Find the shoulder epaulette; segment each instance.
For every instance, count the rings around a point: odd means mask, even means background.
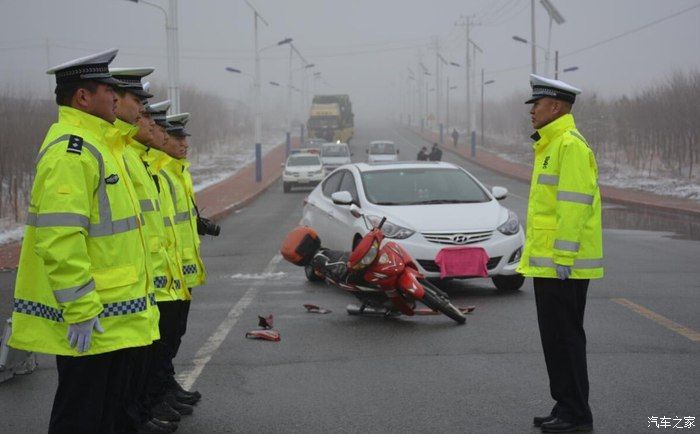
[[[83,138],[79,136],[74,135],[70,135],[68,142],[67,148],[67,152],[74,153],[80,155],[82,151],[83,145]]]

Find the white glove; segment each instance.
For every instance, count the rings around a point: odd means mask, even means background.
[[[557,264],[556,266],[556,270],[557,276],[560,280],[567,280],[571,274],[571,267]]]
[[[67,337],[71,348],[75,348],[80,353],[87,352],[90,348],[93,329],[102,334],[104,330],[99,321],[97,316],[90,319],[79,323],[69,324]]]

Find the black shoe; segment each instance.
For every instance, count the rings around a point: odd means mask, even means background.
[[[187,395],[191,395],[195,396],[198,400],[200,400],[202,396],[200,392],[196,391],[188,391],[183,388],[182,387],[178,382],[173,380],[172,383],[172,388],[174,391],[178,391],[182,393]]]
[[[163,421],[156,418],[153,418],[149,421],[156,425],[162,428],[168,429],[171,432],[175,432],[178,428],[178,424],[177,422],[173,422]]]
[[[164,402],[181,415],[191,415],[193,412],[193,406],[186,404],[180,402],[176,400],[174,395],[169,394],[164,397]]]
[[[592,423],[577,423],[556,418],[551,421],[542,424],[541,427],[543,433],[557,433],[580,432],[585,432],[592,431]]]
[[[158,419],[162,421],[173,422],[179,422],[181,418],[179,412],[170,407],[166,402],[162,401],[157,404],[151,409],[151,413],[152,417]]]
[[[549,415],[545,417],[534,417],[533,422],[534,427],[539,427],[544,423],[550,422],[556,418],[556,416],[552,414]]]
[[[177,390],[173,392],[173,395],[178,402],[189,405],[194,405],[200,400],[193,394],[187,394],[178,390]]]
[[[140,426],[138,430],[138,434],[170,434],[172,431],[169,429],[161,427],[151,421],[148,421]]]

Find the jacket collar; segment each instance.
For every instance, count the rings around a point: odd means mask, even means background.
[[[531,137],[532,139],[537,141],[533,145],[533,149],[536,149],[547,144],[560,135],[565,131],[576,128],[573,116],[570,114],[565,114],[541,128],[536,130],[536,131]]]
[[[150,147],[147,146],[132,138],[128,143],[129,146],[136,151],[139,156],[143,159],[146,154],[147,156],[148,150],[149,152]]]
[[[145,152],[144,161],[148,162],[150,167],[157,173],[173,160],[168,154],[157,149],[153,148],[148,148]]]
[[[133,138],[138,132],[139,127],[135,125],[130,124],[117,118],[114,123],[114,127],[118,129],[123,138],[128,142],[132,140]]]
[[[65,123],[71,125],[93,132],[113,138],[112,136],[117,132],[115,129],[114,125],[105,120],[80,110],[67,106],[61,105],[59,108],[58,118],[60,123]]]

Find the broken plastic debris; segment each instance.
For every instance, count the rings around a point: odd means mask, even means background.
[[[266,317],[260,316],[258,316],[259,321],[258,324],[261,327],[265,329],[272,329],[273,325],[273,315],[271,314]]]
[[[310,304],[304,304],[303,306],[306,308],[308,313],[327,314],[331,313],[332,311],[328,309],[322,308],[316,305]]]
[[[469,305],[471,306],[462,306],[457,308],[464,314],[468,314],[475,310],[476,307],[473,305]]]
[[[255,339],[272,341],[276,342],[281,340],[279,332],[275,330],[253,330],[246,333],[245,337],[249,339]]]

